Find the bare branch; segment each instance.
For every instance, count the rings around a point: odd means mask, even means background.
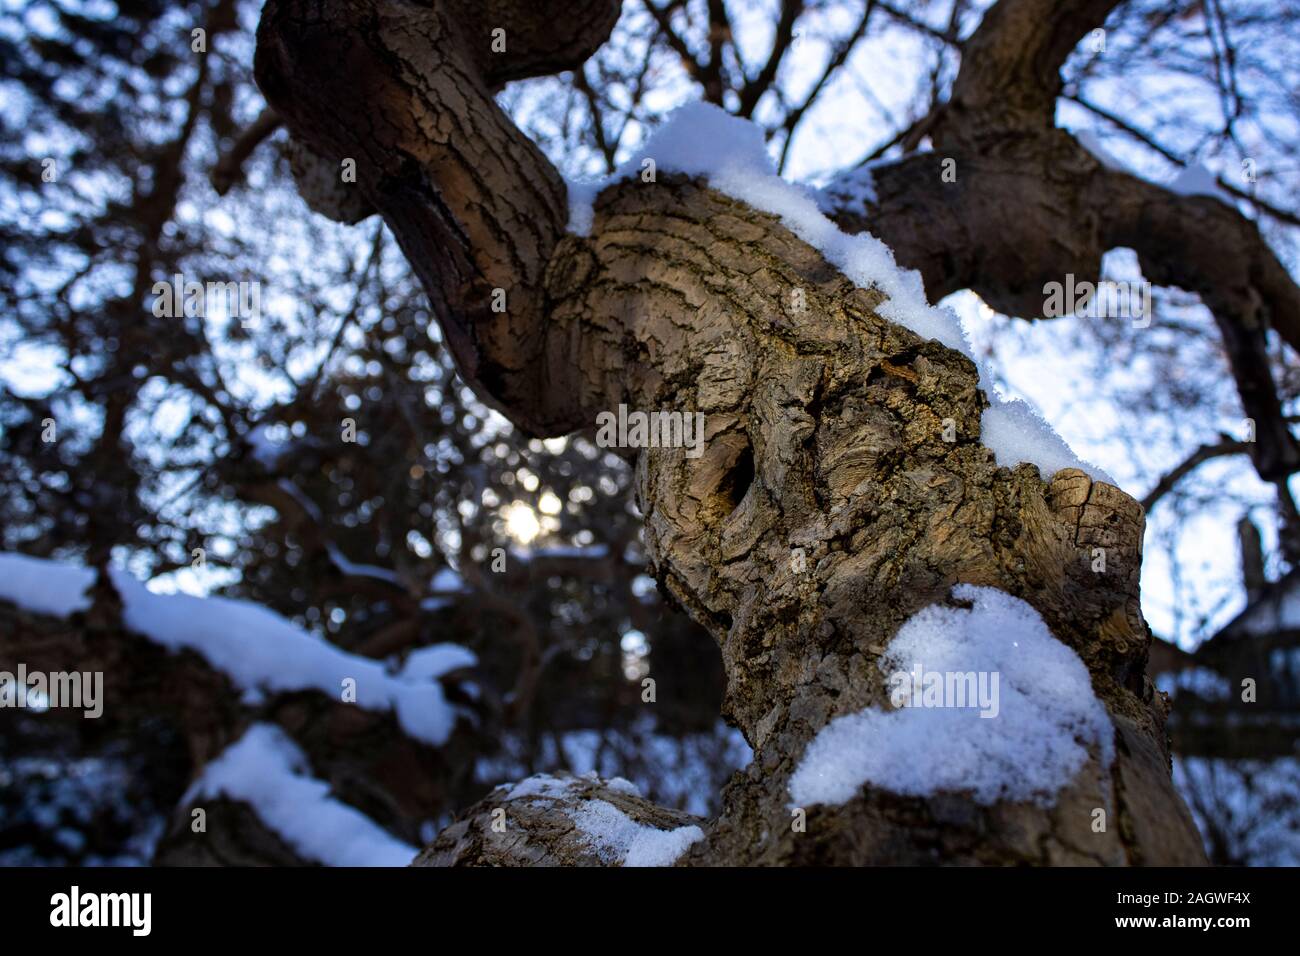
[[[776,26],[772,49],[766,62],[758,74],[746,83],[740,92],[738,114],[744,117],[750,117],[762,96],[768,90],[775,79],[783,58],[791,46],[795,24],[803,9],[803,0],[783,0],[779,19]]]
[[[550,4],[512,4],[510,10],[390,4],[379,17],[372,6],[334,0],[289,0],[267,4],[260,22],[255,67],[259,86],[296,136],[329,161],[355,160],[358,191],[383,215],[420,277],[462,376],[489,404],[517,406],[516,423],[534,433],[557,434],[580,426],[570,378],[572,357],[560,349],[547,353],[542,282],[549,256],[565,234],[568,217],[567,187],[550,162],[495,103],[491,88],[508,79],[578,67],[603,43],[618,16],[618,5],[610,0],[588,0],[558,16]],[[510,57],[494,56],[484,13],[511,15]],[[462,135],[432,137],[428,131],[455,126]],[[349,63],[348,70],[321,71],[319,63]],[[356,77],[364,77],[367,87],[358,95]]]
[[[865,34],[876,5],[876,0],[867,0],[861,17],[852,32],[835,46],[825,68],[801,104],[788,112],[783,124],[785,135],[778,167],[779,171],[784,170],[787,161],[789,150],[798,127],[807,112],[816,101],[829,81],[848,59],[857,43]]]
[[[1082,0],[1072,3],[1059,3],[1054,0],[1001,0],[986,12],[983,21],[964,46],[961,65],[950,96],[949,120],[942,129],[953,141],[974,142],[986,137],[1047,130],[1053,126],[1056,100],[1062,89],[1060,67],[1085,33],[1101,25],[1120,0]]]
[[[1188,166],[1188,160],[1161,144],[1152,136],[1128,122],[1121,117],[1075,94],[1066,94],[1064,98],[1072,101],[1115,126],[1153,150],[1169,161],[1183,167]],[[1216,177],[1217,186],[1229,193],[1252,204],[1266,214],[1287,224],[1300,226],[1300,215],[1272,204],[1255,193],[1246,191],[1228,182],[1221,177]]]
[[[280,117],[271,108],[265,108],[253,122],[242,131],[229,150],[223,153],[210,171],[210,179],[215,190],[220,195],[225,195],[243,176],[243,164],[256,148],[281,125]]]
[[[1149,512],[1160,499],[1171,491],[1185,477],[1205,462],[1221,457],[1248,453],[1250,449],[1249,443],[1225,438],[1215,444],[1203,444],[1184,460],[1160,478],[1156,484],[1141,501],[1144,510]]]
[[[704,86],[706,98],[711,102],[721,104],[721,89],[719,84],[711,93],[709,79],[710,64],[701,64],[696,58],[685,41],[673,28],[671,22],[671,14],[675,4],[671,3],[664,7],[659,7],[651,0],[642,0],[644,6],[654,18],[671,49],[676,52],[689,76]]]

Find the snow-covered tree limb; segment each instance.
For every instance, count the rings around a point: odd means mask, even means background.
[[[389,224],[422,280],[466,379],[526,431],[559,433],[593,426],[601,412],[623,405],[703,415],[708,422],[699,455],[653,446],[637,456],[638,496],[650,558],[662,588],[718,640],[728,680],[725,710],[755,749],[755,760],[727,787],[723,812],[685,857],[695,863],[813,862],[1178,863],[1203,860],[1194,826],[1171,785],[1163,730],[1164,706],[1143,674],[1149,635],[1137,602],[1143,516],[1137,503],[1081,462],[1029,410],[993,398],[953,316],[929,305],[920,275],[899,269],[888,246],[869,234],[843,234],[806,193],[774,176],[760,131],[710,106],[689,107],[592,196],[568,186],[490,98],[507,62],[492,60],[492,28],[511,33],[512,10],[494,7],[499,22],[445,2],[419,7],[382,0],[270,0],[259,30],[258,81],[294,135],[331,160],[358,156],[358,187]],[[1059,738],[1071,755],[1042,800],[1010,791],[995,800],[929,776],[925,787],[863,775],[855,797],[792,809],[799,766],[835,720],[882,712],[888,699],[885,649],[920,614],[960,613],[962,597],[953,584],[979,585],[1030,609],[1020,616],[1088,673],[1072,686],[1107,714],[1091,745]],[[1106,4],[1088,4],[1085,18],[1051,17],[1048,38],[1030,37],[1034,78],[1071,47],[1062,37],[1105,16]],[[575,67],[601,40],[609,18],[592,16],[587,26],[568,16],[556,29],[563,62]],[[975,84],[963,102],[971,123],[1004,122]],[[526,51],[514,75],[542,63],[525,17]],[[1012,104],[1017,130],[1041,98],[1027,95]],[[1017,724],[988,722],[995,754]],[[1068,138],[1059,133],[1052,155],[1070,155]],[[1027,159],[1016,136],[1005,155]],[[1014,3],[1003,19],[1029,23]],[[959,146],[983,141],[974,125]],[[1021,276],[1002,278],[1017,295]]]

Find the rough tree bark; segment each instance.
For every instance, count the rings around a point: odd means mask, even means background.
[[[1150,636],[1137,603],[1143,513],[1129,496],[1074,469],[1042,477],[1033,466],[999,467],[979,439],[985,397],[967,357],[880,318],[881,293],[857,287],[775,218],[678,175],[611,186],[598,199],[590,239],[566,234],[565,183],[495,104],[490,93],[504,79],[576,67],[604,41],[618,10],[615,2],[470,4],[461,0],[269,0],[258,31],[257,81],[294,136],[330,165],[355,158],[359,193],[385,218],[423,282],[464,376],[483,396],[529,433],[555,435],[592,427],[598,413],[619,406],[705,412],[707,448],[694,460],[681,449],[646,449],[637,458],[638,492],[651,559],[662,589],[717,638],[727,673],[726,715],[744,731],[756,757],[727,787],[722,814],[682,861],[693,864],[886,863],[1193,863],[1204,861],[1197,832],[1170,779],[1164,724],[1166,705],[1144,674]],[[1048,808],[1018,803],[981,806],[967,793],[913,799],[870,787],[844,806],[809,808],[806,833],[792,832],[787,784],[806,745],[831,718],[888,701],[877,660],[902,622],[961,582],[994,586],[1028,601],[1085,663],[1115,726],[1116,759],[1105,774],[1093,760]],[[590,862],[572,844],[574,834],[523,801],[508,805],[512,831],[493,836],[491,797],[440,838],[422,859],[439,864]],[[607,799],[652,826],[677,824],[597,783],[583,793]],[[491,53],[492,29],[506,30],[507,54]],[[506,289],[508,312],[489,308],[494,288]],[[1092,548],[1108,551],[1104,573],[1091,570]],[[1112,821],[1102,834],[1090,828],[1098,806]],[[1043,48],[1062,58],[1072,45],[1057,37]],[[957,442],[943,441],[944,419],[956,421]],[[801,289],[807,311],[789,310]],[[943,246],[970,241],[960,229]]]
[[[1055,126],[1056,103],[1063,90],[1059,69],[1082,36],[1101,25],[1120,0],[1000,0],[963,47],[961,67],[949,101],[928,126],[936,151],[913,155],[875,171],[877,203],[838,210],[834,217],[848,231],[869,229],[893,248],[899,262],[920,270],[932,300],[969,287],[1000,312],[1031,317],[1041,315],[1043,285],[1073,272],[1078,280],[1097,281],[1104,252],[1117,247],[1134,248],[1147,281],[1197,293],[1215,317],[1246,417],[1255,420],[1257,433],[1248,450],[1263,479],[1280,482],[1300,467],[1300,452],[1283,415],[1266,349],[1265,334],[1271,328],[1294,349],[1300,349],[1300,289],[1250,220],[1229,205],[1205,196],[1184,196],[1104,165],[1071,135]],[[942,161],[956,159],[957,181],[936,190]]]

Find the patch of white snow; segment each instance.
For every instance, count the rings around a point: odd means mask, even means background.
[[[978,802],[988,805],[1004,800],[1053,805],[1056,793],[1076,776],[1094,747],[1104,767],[1113,760],[1113,730],[1105,709],[1093,693],[1089,672],[1075,652],[1054,637],[1034,607],[995,588],[959,585],[951,593],[956,600],[972,602],[971,610],[931,605],[907,620],[890,643],[879,666],[889,676],[919,673],[985,675],[996,691],[995,717],[973,706],[924,706],[905,696],[899,709],[871,708],[835,719],[822,728],[807,748],[788,786],[793,806],[845,803],[868,784],[896,793],[918,796],[954,791],[970,791]]]

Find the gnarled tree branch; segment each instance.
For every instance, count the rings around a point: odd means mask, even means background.
[[[857,286],[777,218],[678,174],[617,183],[598,196],[590,237],[564,236],[565,188],[550,166],[491,101],[485,21],[451,1],[420,8],[392,0],[269,0],[259,32],[258,79],[294,133],[329,158],[358,155],[359,181],[419,272],[466,377],[517,423],[536,430],[590,427],[597,411],[620,405],[703,413],[708,421],[699,457],[679,447],[650,447],[637,456],[637,487],[648,552],[662,588],[719,641],[728,680],[725,710],[755,748],[755,762],[728,787],[723,814],[689,853],[690,863],[927,863],[940,843],[953,863],[1196,862],[1202,858],[1194,828],[1171,786],[1163,737],[1164,706],[1143,674],[1149,634],[1137,603],[1143,514],[1134,500],[1074,469],[1041,476],[1032,464],[1001,468],[980,437],[986,399],[970,359],[882,317],[883,292]],[[888,701],[881,654],[901,624],[925,606],[944,602],[957,581],[995,587],[1028,601],[1085,664],[1115,729],[1117,756],[1105,773],[1095,755],[1049,807],[1025,801],[980,805],[968,792],[906,797],[878,786],[809,814],[807,833],[791,831],[788,787],[800,756],[829,720]],[[1007,259],[1016,295],[1041,266],[1030,258]],[[1122,821],[1099,835],[1091,831],[1092,808],[1110,805]],[[494,284],[514,290],[508,314],[489,309]],[[1102,571],[1088,563],[1096,547],[1110,555]],[[334,79],[324,64],[344,64],[349,83]]]
[[[835,217],[846,230],[869,230],[892,247],[900,263],[919,270],[933,299],[969,287],[1000,312],[1032,318],[1042,315],[1044,286],[1073,273],[1078,281],[1097,281],[1104,252],[1122,246],[1136,249],[1147,280],[1198,293],[1215,318],[1246,416],[1256,423],[1251,458],[1261,477],[1276,482],[1300,468],[1300,447],[1285,423],[1266,348],[1266,331],[1273,328],[1288,345],[1300,352],[1300,289],[1252,223],[1229,205],[1207,197],[1181,195],[1104,166],[1069,135],[1054,127],[1055,102],[1062,89],[1059,69],[1081,36],[1102,24],[1117,0],[1061,4],[1046,0],[1000,0],[967,42],[951,99],[930,128],[938,153],[911,156],[874,170],[878,202],[863,209],[841,209]],[[956,181],[941,175],[944,162],[955,161]]]

